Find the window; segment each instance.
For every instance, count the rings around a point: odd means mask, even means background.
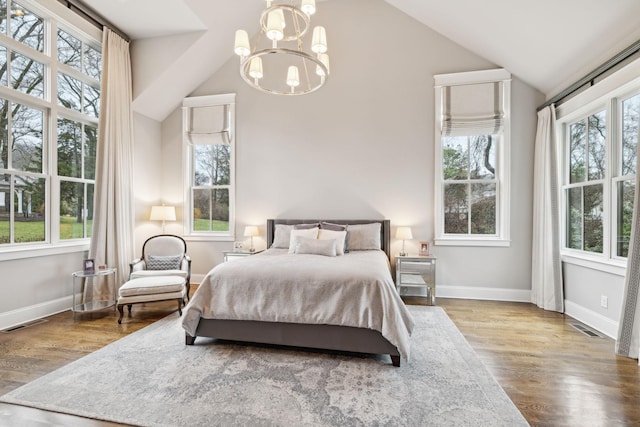
[[[234,170],[234,132],[235,94],[185,98],[183,105],[183,121],[185,156],[185,182],[189,184],[185,190],[185,199],[189,203],[185,219],[185,234],[193,238],[233,240],[235,227],[234,222],[235,175]]]
[[[491,70],[478,72],[451,74],[436,76],[436,162],[435,166],[436,232],[435,243],[440,245],[509,246],[508,190],[509,186],[509,122],[510,74],[503,70]]]
[[[101,53],[101,32],[62,8],[65,19],[52,10],[60,7],[56,3],[48,10],[38,3],[29,1],[0,0],[0,251],[6,251],[29,244],[50,245],[75,239],[85,239],[91,236],[91,229],[100,91]]]
[[[564,131],[563,136],[565,152],[563,185],[565,226],[565,249],[575,254],[584,254],[604,260],[613,260],[627,257],[632,222],[636,167],[636,150],[638,142],[638,122],[640,115],[640,94],[637,92],[616,97],[615,92],[596,102],[597,107],[586,113],[567,117],[563,119]]]

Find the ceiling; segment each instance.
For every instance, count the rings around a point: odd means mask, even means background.
[[[543,93],[549,98],[640,38],[640,0],[547,0],[525,1],[501,0],[384,0],[388,3],[476,54],[504,68]],[[84,0],[87,4],[142,45],[152,47],[154,38],[182,34],[199,34],[193,49],[182,52],[182,72],[188,69],[189,58],[200,65],[207,65],[207,76],[190,76],[193,88],[181,87],[175,90],[188,90],[179,97],[186,96],[232,56],[228,47],[237,28],[257,27],[256,20],[264,6],[264,0]],[[156,120],[163,120],[170,111],[157,105],[157,100],[150,96],[145,100],[144,90],[139,90],[134,105],[135,109]],[[199,44],[207,47],[207,60],[195,46]],[[155,84],[166,89],[166,79],[159,78]]]

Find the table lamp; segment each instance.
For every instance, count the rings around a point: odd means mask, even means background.
[[[244,236],[246,237],[250,237],[251,241],[249,251],[251,253],[255,252],[255,249],[253,245],[253,237],[259,235],[259,231],[257,226],[246,226],[244,230]]]
[[[165,221],[176,221],[176,216],[175,207],[162,205],[163,206],[152,206],[150,216],[150,220],[155,221],[162,221],[162,233],[165,234]]]
[[[396,231],[396,238],[398,239],[402,239],[402,250],[399,255],[402,256],[406,256],[407,254],[405,251],[405,240],[409,240],[412,239],[412,235],[411,228],[409,227],[398,227]]]

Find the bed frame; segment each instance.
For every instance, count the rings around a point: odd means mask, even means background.
[[[253,321],[208,319],[201,318],[196,330],[196,337],[185,333],[186,345],[193,345],[197,336],[228,340],[320,349],[377,354],[389,354],[393,365],[400,367],[400,355],[396,347],[383,337],[381,333],[375,330],[344,326]],[[377,222],[381,223],[381,248],[389,259],[390,253],[390,220],[323,220],[307,219],[303,220],[287,219],[268,219],[267,224],[267,247],[272,246],[276,224],[284,224],[291,225],[304,223],[327,222],[350,225]]]

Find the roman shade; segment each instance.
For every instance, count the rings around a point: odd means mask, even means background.
[[[230,143],[229,128],[229,105],[209,105],[186,107],[186,122],[188,126],[187,133],[187,137],[190,144],[226,144]]]

